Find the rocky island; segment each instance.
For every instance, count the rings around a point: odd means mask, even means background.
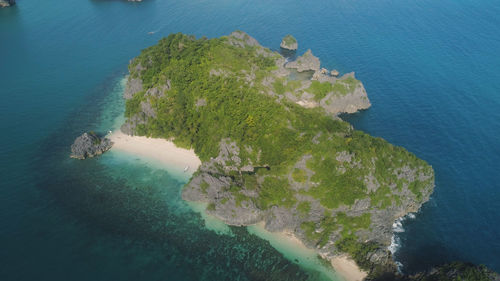
[[[284,49],[294,51],[298,49],[298,43],[296,39],[291,35],[286,35],[282,40],[280,47]]]
[[[78,159],[84,159],[97,156],[107,151],[111,148],[113,143],[107,138],[103,138],[99,137],[96,133],[92,132],[88,132],[83,134],[75,139],[74,143],[71,146],[71,153],[70,157]]]
[[[16,4],[15,0],[0,0],[0,8],[8,7],[12,6]]]
[[[391,241],[393,221],[416,210],[428,199],[434,188],[434,171],[427,163],[404,149],[356,130],[337,116],[341,113],[352,113],[369,107],[370,103],[362,83],[351,73],[338,78],[321,69],[319,59],[309,50],[295,61],[287,63],[283,56],[264,47],[246,33],[237,31],[228,36],[213,39],[201,38],[174,33],[143,52],[129,63],[130,74],[124,96],[127,100],[125,114],[127,119],[121,130],[127,134],[169,139],[181,147],[192,148],[203,162],[181,193],[184,200],[207,202],[206,212],[231,225],[249,225],[263,222],[269,231],[290,231],[307,246],[315,249],[325,260],[347,254],[362,268],[372,275],[386,271],[394,271],[394,264],[387,248]]]

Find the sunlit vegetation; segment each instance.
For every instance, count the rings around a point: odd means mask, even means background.
[[[396,169],[406,166],[429,174],[432,169],[424,162],[402,148],[394,146],[380,138],[376,138],[355,130],[347,123],[329,116],[320,108],[308,109],[266,93],[270,91],[280,94],[296,91],[302,84],[298,81],[288,81],[279,77],[267,88],[262,82],[276,67],[275,63],[276,55],[260,47],[235,47],[227,43],[228,38],[209,39],[203,38],[199,39],[181,34],[174,34],[159,41],[157,45],[145,49],[130,67],[131,75],[143,79],[144,89],[126,103],[126,118],[141,112],[141,102],[149,101],[157,114],[157,118],[149,118],[147,124],[138,126],[138,134],[171,139],[179,146],[193,148],[203,162],[218,155],[220,139],[229,138],[241,148],[252,147],[251,151],[240,149],[243,164],[252,162],[254,166],[269,167],[269,169],[259,169],[253,174],[228,173],[247,189],[258,191],[258,198],[249,198],[241,193],[242,186],[235,185],[228,188],[239,207],[250,199],[263,210],[276,206],[296,209],[305,216],[311,209],[310,202],[298,202],[297,191],[318,200],[325,209],[329,211],[320,222],[305,221],[301,226],[307,238],[321,246],[325,245],[334,231],[338,231],[342,238],[337,246],[355,257],[363,254],[357,245],[356,230],[369,229],[371,222],[369,213],[354,218],[340,212],[333,216],[331,211],[343,205],[349,206],[359,199],[369,199],[374,208],[386,208],[399,202],[391,187],[401,187],[405,183],[395,175]],[[355,88],[359,82],[352,77],[332,84],[313,81],[308,91],[314,94],[318,101],[330,92],[343,95]],[[168,80],[171,87],[162,98],[146,95],[147,89],[167,84]],[[422,189],[428,186],[429,182],[414,181],[408,188],[421,200]],[[306,154],[313,156],[305,163],[312,172],[310,178],[304,170],[294,168],[296,163]],[[316,184],[305,190],[295,191],[290,188],[289,174],[296,183],[304,184],[311,182]],[[368,191],[364,178],[371,174],[381,186],[375,191]],[[341,151],[353,154],[350,162],[337,161],[337,156]],[[201,106],[195,105],[200,98],[207,102]],[[201,189],[206,193],[208,185],[202,182]],[[220,203],[224,204],[229,200],[225,197]],[[208,205],[208,209],[213,210],[216,206]],[[135,71],[139,63],[142,70]]]

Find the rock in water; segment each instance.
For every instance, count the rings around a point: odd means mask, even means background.
[[[83,134],[77,138],[75,140],[71,147],[72,152],[70,156],[71,158],[84,159],[102,154],[111,148],[113,143],[107,138],[101,138],[93,132]]]
[[[294,51],[298,49],[298,43],[296,39],[291,35],[288,35],[283,38],[281,43],[280,46],[281,48]]]
[[[0,7],[7,7],[15,5],[15,0],[0,0]]]
[[[319,71],[320,69],[320,59],[313,55],[311,50],[309,49],[301,56],[297,58],[297,60],[290,62],[285,65],[286,68],[290,68],[295,69],[299,72],[310,71]]]

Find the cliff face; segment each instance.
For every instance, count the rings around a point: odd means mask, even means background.
[[[264,221],[267,229],[273,231],[290,230],[307,245],[328,258],[343,253],[348,253],[365,269],[370,270],[375,265],[392,266],[388,246],[391,242],[393,221],[407,213],[417,211],[424,202],[428,200],[434,186],[434,173],[429,165],[405,150],[356,130],[336,116],[341,113],[352,113],[370,106],[366,92],[361,82],[351,73],[338,78],[320,68],[320,61],[309,51],[295,61],[287,63],[282,56],[263,47],[246,33],[238,31],[219,39],[200,39],[180,34],[171,35],[145,51],[129,65],[130,74],[124,96],[127,100],[126,116],[127,120],[121,129],[126,133],[173,139],[178,145],[194,148],[203,163],[183,190],[182,196],[185,200],[208,202],[207,212],[232,225],[247,225]]]

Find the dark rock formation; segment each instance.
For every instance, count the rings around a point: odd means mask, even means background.
[[[364,281],[500,281],[500,275],[493,271],[482,265],[476,265],[471,263],[459,262],[453,262],[433,267],[428,270],[409,275],[403,275],[395,271],[380,271],[376,274],[370,274]]]
[[[0,0],[0,6],[1,8],[5,7],[9,7],[14,5],[16,4],[15,0]]]
[[[112,147],[112,143],[109,139],[105,138],[101,138],[93,132],[83,134],[77,138],[75,140],[71,147],[72,152],[70,156],[71,158],[84,159],[102,154],[108,150]]]

